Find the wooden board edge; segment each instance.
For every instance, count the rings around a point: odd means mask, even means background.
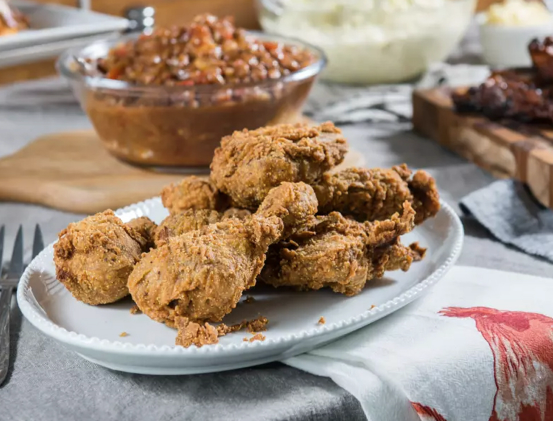
[[[457,114],[443,87],[425,90],[414,90],[412,95],[413,107],[413,129],[418,133],[443,145],[497,177],[511,177],[526,183],[538,201],[553,210],[553,150],[550,149],[547,139],[523,134],[483,117]]]

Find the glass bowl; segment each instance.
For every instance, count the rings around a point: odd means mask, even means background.
[[[467,29],[475,8],[475,0],[257,0],[261,26],[266,32],[295,37],[320,47],[328,57],[329,64],[320,77],[326,80],[343,83],[362,84],[393,83],[413,79],[425,72],[431,63],[442,61],[453,51]]]
[[[57,64],[58,71],[70,84],[83,109],[90,119],[98,135],[109,152],[121,159],[136,164],[148,166],[168,166],[193,167],[209,165],[222,137],[236,130],[253,129],[268,125],[297,122],[301,119],[301,111],[315,78],[325,66],[326,60],[322,51],[303,42],[277,36],[270,36],[253,32],[256,37],[264,41],[275,41],[308,49],[317,58],[313,64],[280,78],[244,84],[225,85],[169,86],[140,86],[99,76],[84,76],[81,67],[85,59],[95,60],[106,55],[113,46],[137,37],[136,34],[112,40],[97,41],[83,48],[69,50],[60,57]]]

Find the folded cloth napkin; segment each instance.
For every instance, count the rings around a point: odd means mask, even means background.
[[[385,318],[330,344],[306,354],[288,359],[284,363],[317,375],[330,377],[359,400],[369,421],[516,421],[553,420],[553,308],[550,298],[553,294],[553,280],[549,279],[494,270],[459,266],[452,269],[426,296]]]
[[[511,180],[499,180],[487,186],[468,195],[461,200],[460,206],[464,213],[472,216],[491,232],[496,238],[503,242],[514,246],[530,254],[541,256],[553,262],[553,211],[544,207],[536,201],[532,195],[522,183]]]
[[[414,83],[362,87],[328,83],[315,85],[310,95],[304,112],[316,121],[331,120],[337,124],[349,124],[363,122],[400,122],[409,121],[412,115],[412,93],[415,88],[426,89],[441,85],[456,86],[466,86],[481,83],[489,74],[489,67],[480,65],[451,65],[444,63],[437,63],[419,80]]]

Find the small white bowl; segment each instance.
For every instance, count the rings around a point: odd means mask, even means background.
[[[478,24],[480,29],[480,37],[483,53],[483,58],[486,63],[493,67],[527,67],[531,66],[531,60],[528,51],[528,45],[533,38],[543,38],[547,36],[553,36],[553,15],[549,23],[532,26],[510,26],[490,25],[486,23],[486,17],[484,13],[479,13],[476,18]]]

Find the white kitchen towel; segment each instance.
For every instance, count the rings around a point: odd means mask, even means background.
[[[393,314],[346,337],[309,353],[288,359],[284,363],[317,375],[330,377],[359,400],[369,421],[553,421],[553,279],[487,269],[460,266],[454,268],[424,297]]]

